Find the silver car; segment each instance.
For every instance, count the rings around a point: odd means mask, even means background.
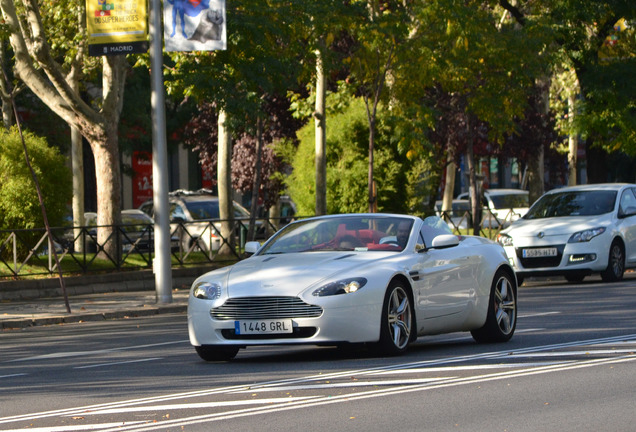
[[[526,277],[561,275],[571,282],[581,282],[588,274],[599,273],[604,281],[621,281],[626,268],[636,267],[636,184],[595,184],[562,188],[550,191],[537,200],[525,215],[499,234],[498,241],[504,248],[520,280]]]

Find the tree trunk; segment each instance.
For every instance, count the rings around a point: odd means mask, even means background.
[[[250,215],[249,226],[247,237],[250,241],[255,239],[255,218],[257,217],[259,196],[260,194],[262,171],[263,136],[263,121],[260,115],[257,121],[257,136],[256,159],[255,173],[252,191],[252,198]]]
[[[230,134],[226,124],[226,114],[224,110],[219,110],[217,123],[218,125],[218,152],[217,173],[219,208],[219,213],[221,221],[221,236],[226,240],[227,244],[223,244],[219,250],[219,254],[225,256],[233,255],[235,244],[235,237],[233,234],[234,218],[231,179],[231,167],[232,147]]]
[[[575,116],[575,94],[572,88],[568,95],[568,122],[570,126],[570,131],[568,137],[569,150],[568,153],[568,185],[572,186],[577,184],[577,164],[578,138],[576,133],[573,129],[573,127]]]
[[[321,50],[316,50],[317,63],[316,66],[316,97],[314,117],[315,125],[315,172],[316,179],[315,194],[315,211],[316,215],[323,215],[327,213],[326,170],[326,111],[325,107],[326,101],[326,80],[323,69],[322,54]]]

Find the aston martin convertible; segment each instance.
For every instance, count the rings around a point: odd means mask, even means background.
[[[195,280],[190,290],[188,309],[189,338],[199,356],[206,361],[227,361],[235,357],[240,349],[255,345],[307,344],[341,346],[364,343],[380,355],[398,355],[404,353],[412,342],[421,336],[453,332],[470,332],[477,342],[504,342],[510,339],[515,331],[517,315],[517,280],[503,249],[498,243],[482,237],[454,235],[446,223],[436,216],[423,219],[412,216],[388,214],[348,214],[323,216],[299,220],[284,227],[262,245],[249,241],[244,248],[251,256],[234,265],[212,271]]]

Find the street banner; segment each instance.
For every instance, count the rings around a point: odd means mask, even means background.
[[[148,51],[148,11],[147,0],[86,0],[87,29],[88,33],[89,55],[94,56],[130,54],[135,53],[144,53]]]
[[[166,51],[199,51],[226,50],[226,9],[225,0],[164,0],[164,38]]]

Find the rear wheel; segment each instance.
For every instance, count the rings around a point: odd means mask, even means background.
[[[619,240],[614,240],[610,248],[607,268],[603,271],[601,273],[602,280],[606,282],[613,282],[620,281],[623,277],[625,266],[625,256],[623,247]]]
[[[203,360],[208,361],[227,361],[233,359],[239,351],[239,347],[232,346],[216,345],[205,345],[201,346],[194,346],[197,353]]]
[[[514,278],[507,272],[503,270],[499,270],[495,275],[492,283],[486,322],[481,328],[471,331],[473,338],[479,343],[502,342],[508,341],[514,333],[516,326],[517,315],[516,296],[516,290]]]
[[[413,323],[414,318],[410,293],[410,289],[405,286],[403,282],[393,281],[386,292],[381,315],[381,327],[380,340],[377,347],[380,353],[386,355],[399,355],[404,353],[407,349],[412,337]]]

